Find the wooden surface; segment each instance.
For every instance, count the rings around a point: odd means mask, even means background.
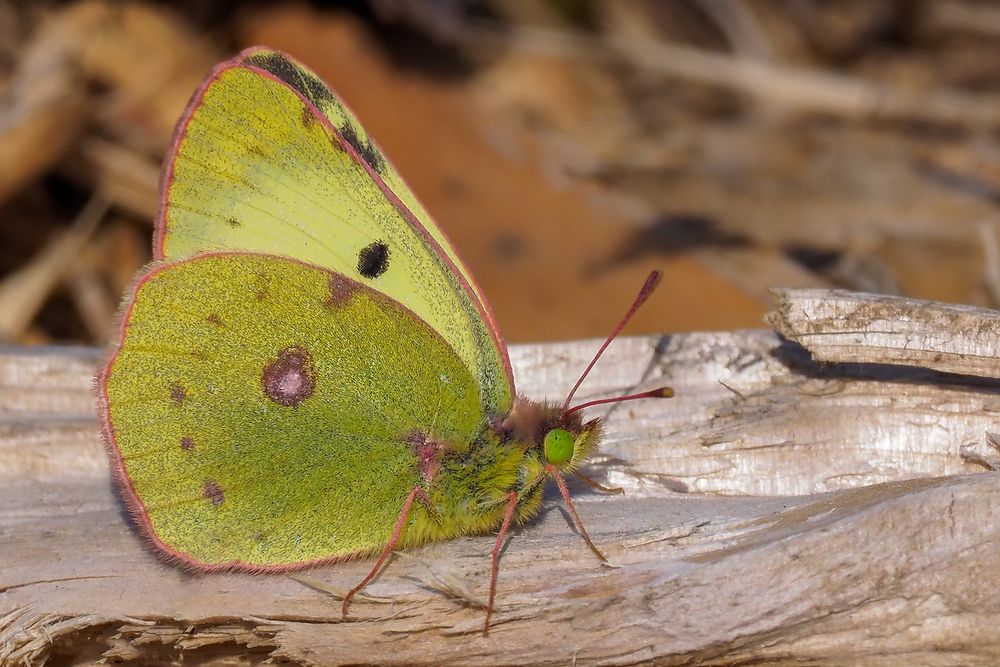
[[[829,289],[774,289],[773,293],[777,301],[777,310],[768,316],[768,322],[783,336],[808,348],[814,359],[827,362],[861,362],[921,366],[948,373],[975,375],[988,378],[1000,378],[1000,311],[965,305]]]
[[[190,575],[159,562],[138,538],[114,492],[94,418],[89,380],[100,353],[89,349],[0,349],[0,663],[77,665],[100,660],[219,665],[282,661],[294,664],[675,664],[699,661],[705,664],[996,664],[1000,657],[1000,584],[994,574],[1000,570],[1000,476],[994,473],[996,416],[1000,409],[1000,381],[878,363],[815,363],[804,349],[767,331],[629,338],[616,342],[579,395],[579,400],[670,382],[678,392],[674,400],[636,402],[590,413],[607,415],[607,441],[588,473],[626,489],[626,496],[604,496],[575,484],[580,514],[613,566],[600,566],[574,532],[552,492],[540,519],[514,532],[503,555],[494,628],[487,639],[480,634],[492,536],[465,538],[409,551],[395,560],[367,592],[387,600],[355,603],[349,623],[341,621],[337,600],[301,582],[345,590],[364,576],[370,561],[314,569],[300,582],[286,576]],[[592,341],[512,348],[520,392],[559,399],[597,346]],[[953,340],[976,335],[974,328],[951,332]]]

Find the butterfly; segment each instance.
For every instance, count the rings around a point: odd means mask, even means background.
[[[484,630],[488,629],[496,593],[499,552],[509,528],[538,514],[545,480],[554,479],[586,544],[603,560],[571,502],[564,475],[578,470],[600,443],[601,423],[569,405],[576,386],[562,405],[543,404],[517,396],[506,348],[485,297],[458,255],[353,114],[313,72],[281,52],[257,46],[216,67],[194,95],[178,125],[162,178],[160,211],[154,233],[154,258],[123,301],[119,338],[97,378],[99,413],[116,480],[142,534],[166,559],[200,571],[282,572],[353,558],[379,555],[369,575],[343,598],[344,617],[352,597],[373,579],[393,550],[466,535],[497,531]],[[603,350],[660,279],[655,271]],[[673,395],[662,388],[613,400]]]

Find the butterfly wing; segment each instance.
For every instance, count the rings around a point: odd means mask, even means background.
[[[485,299],[450,244],[349,110],[311,71],[280,52],[257,48],[217,67],[193,98],[178,130],[162,189],[162,207],[154,243],[155,257],[172,261],[206,251],[247,250],[288,256],[344,274],[398,301],[435,329],[473,372],[481,391],[482,414],[488,418],[508,410],[515,392],[506,350]]]
[[[459,449],[474,440],[482,426],[477,379],[444,339],[416,315],[388,297],[342,275],[286,258],[256,254],[218,253],[158,266],[141,278],[126,303],[120,341],[98,382],[105,431],[125,496],[146,533],[168,554],[201,568],[285,569],[372,552],[386,545],[405,497],[415,484],[426,484],[417,445],[428,441],[453,443]]]

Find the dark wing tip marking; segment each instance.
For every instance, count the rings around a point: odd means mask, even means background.
[[[315,75],[280,53],[266,51],[251,54],[243,61],[248,65],[265,70],[300,93],[314,106],[321,110],[326,106],[332,106],[338,109],[343,109],[342,105],[329,88]],[[386,163],[382,154],[370,139],[361,139],[353,125],[349,121],[336,127],[340,134],[355,150],[368,165],[379,174],[385,175]],[[309,127],[314,120],[310,111],[306,109],[303,113],[302,120],[304,126]]]
[[[348,123],[342,127],[338,128],[342,136],[355,150],[366,163],[376,172],[384,177],[386,170],[386,163],[382,154],[369,139],[360,139],[353,126]]]
[[[322,108],[324,103],[336,103],[336,98],[323,82],[310,72],[305,70],[287,57],[280,53],[264,51],[252,54],[245,60],[246,64],[267,71],[299,92],[315,106]]]

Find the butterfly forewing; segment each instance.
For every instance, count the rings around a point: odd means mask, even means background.
[[[398,301],[437,331],[474,375],[480,390],[480,416],[487,419],[510,408],[514,388],[505,350],[485,302],[449,244],[354,117],[315,75],[281,53],[256,48],[217,68],[192,101],[178,131],[163,188],[163,208],[157,227],[157,255],[172,261],[206,251],[245,250],[288,256],[339,272]]]

